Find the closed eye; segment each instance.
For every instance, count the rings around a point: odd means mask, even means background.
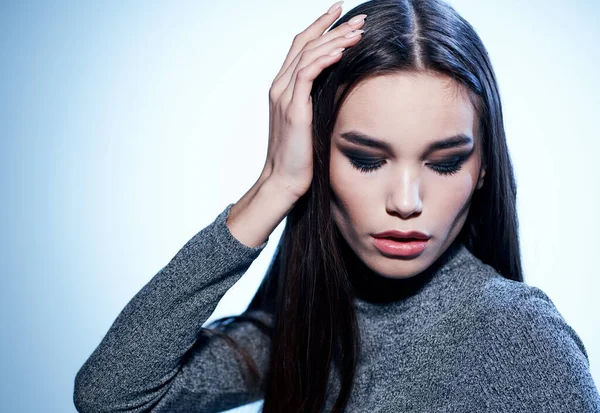
[[[348,156],[349,161],[353,167],[364,173],[368,173],[376,170],[380,168],[384,164],[385,160],[379,160],[371,158],[360,158],[352,157]]]
[[[462,165],[468,156],[470,154],[462,154],[449,159],[445,162],[429,163],[428,165],[432,170],[440,175],[444,176],[456,174],[461,169]],[[371,173],[381,168],[386,162],[384,159],[369,157],[358,157],[360,156],[346,154],[346,156],[350,162],[351,165],[362,173]]]

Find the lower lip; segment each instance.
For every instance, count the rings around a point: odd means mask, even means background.
[[[374,238],[373,242],[376,248],[382,252],[389,255],[406,257],[415,255],[421,253],[425,248],[428,240],[399,241],[383,238]]]

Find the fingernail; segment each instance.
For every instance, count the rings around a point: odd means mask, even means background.
[[[342,47],[340,48],[334,49],[333,51],[328,54],[331,56],[335,56],[339,54],[344,50],[346,49]]]
[[[329,9],[327,13],[330,14],[332,14],[339,9],[344,2],[345,1],[340,1],[332,5]]]
[[[364,30],[353,30],[345,35],[346,38],[351,38],[363,33],[364,33]]]
[[[358,15],[349,20],[348,23],[350,25],[354,25],[359,23],[363,21],[367,16],[366,14],[362,14]]]

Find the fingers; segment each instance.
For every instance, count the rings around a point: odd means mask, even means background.
[[[340,36],[313,49],[307,50],[302,52],[292,73],[292,65],[288,70],[291,74],[282,76],[282,82],[288,75],[290,79],[287,87],[282,94],[282,97],[293,99],[297,102],[304,103],[309,99],[310,91],[312,87],[312,82],[325,67],[337,61],[341,56],[341,52],[333,56],[329,54],[340,48],[344,49],[354,45],[360,41],[363,30],[358,30],[353,33],[349,31],[347,35],[355,34],[352,37]]]
[[[276,82],[286,85],[294,80],[296,72],[310,62],[320,54],[313,52],[322,45],[327,44],[333,40],[338,41],[333,45],[336,47],[346,47],[357,43],[352,41],[348,42],[346,41],[340,42],[336,39],[342,39],[351,32],[358,29],[364,25],[365,14],[357,15],[347,23],[342,25],[335,30],[322,36],[318,39],[314,40],[307,44],[305,49],[298,53],[292,62]],[[334,49],[332,47],[327,49],[319,49],[319,51],[329,53]],[[349,24],[353,19],[355,24]],[[309,44],[314,47],[309,49]],[[303,59],[302,63],[299,59]]]
[[[284,72],[279,74],[275,81],[276,81],[287,76],[287,79],[282,80],[280,83],[287,84],[293,70],[297,65],[299,58],[303,51],[313,49],[333,39],[342,35],[345,35],[354,30],[359,29],[364,25],[364,18],[368,15],[364,14],[361,14],[354,17],[347,22],[337,27],[333,30],[323,35],[309,41],[305,43],[304,48],[297,53],[293,61],[288,64]]]
[[[308,50],[313,49],[335,38],[348,33],[354,30],[359,29],[364,25],[364,19],[368,16],[365,14],[360,14],[355,16],[347,22],[337,27],[333,30],[308,42],[303,50]]]
[[[339,16],[341,12],[341,7],[340,7],[331,14],[325,13],[321,16],[307,28],[303,31],[295,36],[292,45],[280,70],[275,78],[276,81],[286,69],[296,56],[304,47],[307,42],[322,35],[328,27],[332,25]]]
[[[322,72],[324,68],[330,65],[341,57],[342,53],[342,48],[338,48],[333,52],[338,52],[333,56],[329,54],[321,56],[316,59],[310,64],[299,70],[295,78],[296,80],[292,86],[292,82],[283,94],[287,95],[291,94],[290,102],[290,106],[301,105],[306,105],[310,99],[310,95],[314,79]]]

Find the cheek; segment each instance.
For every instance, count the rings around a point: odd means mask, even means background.
[[[437,216],[454,217],[458,215],[467,207],[469,203],[476,184],[476,177],[475,173],[467,169],[453,176],[449,177],[436,178],[434,183],[427,190],[427,197],[424,201],[424,211],[430,210],[431,215]]]
[[[375,181],[367,179],[357,170],[353,167],[344,155],[338,152],[332,152],[330,160],[330,183],[334,196],[334,200],[342,208],[348,209],[348,212],[355,208],[359,208],[367,203],[370,198],[373,202],[373,188]]]

